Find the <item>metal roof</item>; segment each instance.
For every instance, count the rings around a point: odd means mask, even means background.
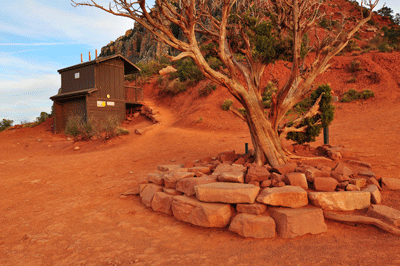
[[[135,73],[140,72],[140,68],[139,68],[126,58],[123,56],[119,54],[115,55],[106,57],[97,57],[96,59],[89,61],[58,70],[60,74],[63,72],[76,69],[95,64],[99,64],[99,63],[117,58],[122,59],[124,62],[125,75],[131,74]]]

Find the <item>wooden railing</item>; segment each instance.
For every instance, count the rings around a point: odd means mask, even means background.
[[[125,100],[131,102],[142,102],[143,100],[143,88],[131,86],[125,86]]]

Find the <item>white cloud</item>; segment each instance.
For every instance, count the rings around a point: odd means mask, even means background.
[[[42,39],[57,40],[62,39],[86,44],[98,48],[105,45],[111,40],[113,40],[125,33],[126,30],[133,27],[133,20],[125,18],[119,18],[100,10],[94,8],[84,7],[79,7],[75,8],[71,6],[69,1],[63,1],[63,5],[58,3],[56,7],[33,0],[22,0],[18,1],[10,1],[3,4],[0,11],[0,31],[6,33],[30,38],[34,40]]]

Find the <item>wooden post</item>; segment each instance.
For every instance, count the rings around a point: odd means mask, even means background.
[[[95,51],[95,58],[96,60],[98,56],[97,49]]]
[[[89,50],[89,61],[91,61],[91,54]]]
[[[83,63],[83,54],[81,54],[81,63]]]

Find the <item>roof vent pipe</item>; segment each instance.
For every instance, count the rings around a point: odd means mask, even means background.
[[[89,61],[91,61],[91,54],[89,50]]]
[[[97,60],[98,55],[97,48],[95,51],[95,57]]]
[[[81,63],[83,63],[83,54],[81,54]]]

